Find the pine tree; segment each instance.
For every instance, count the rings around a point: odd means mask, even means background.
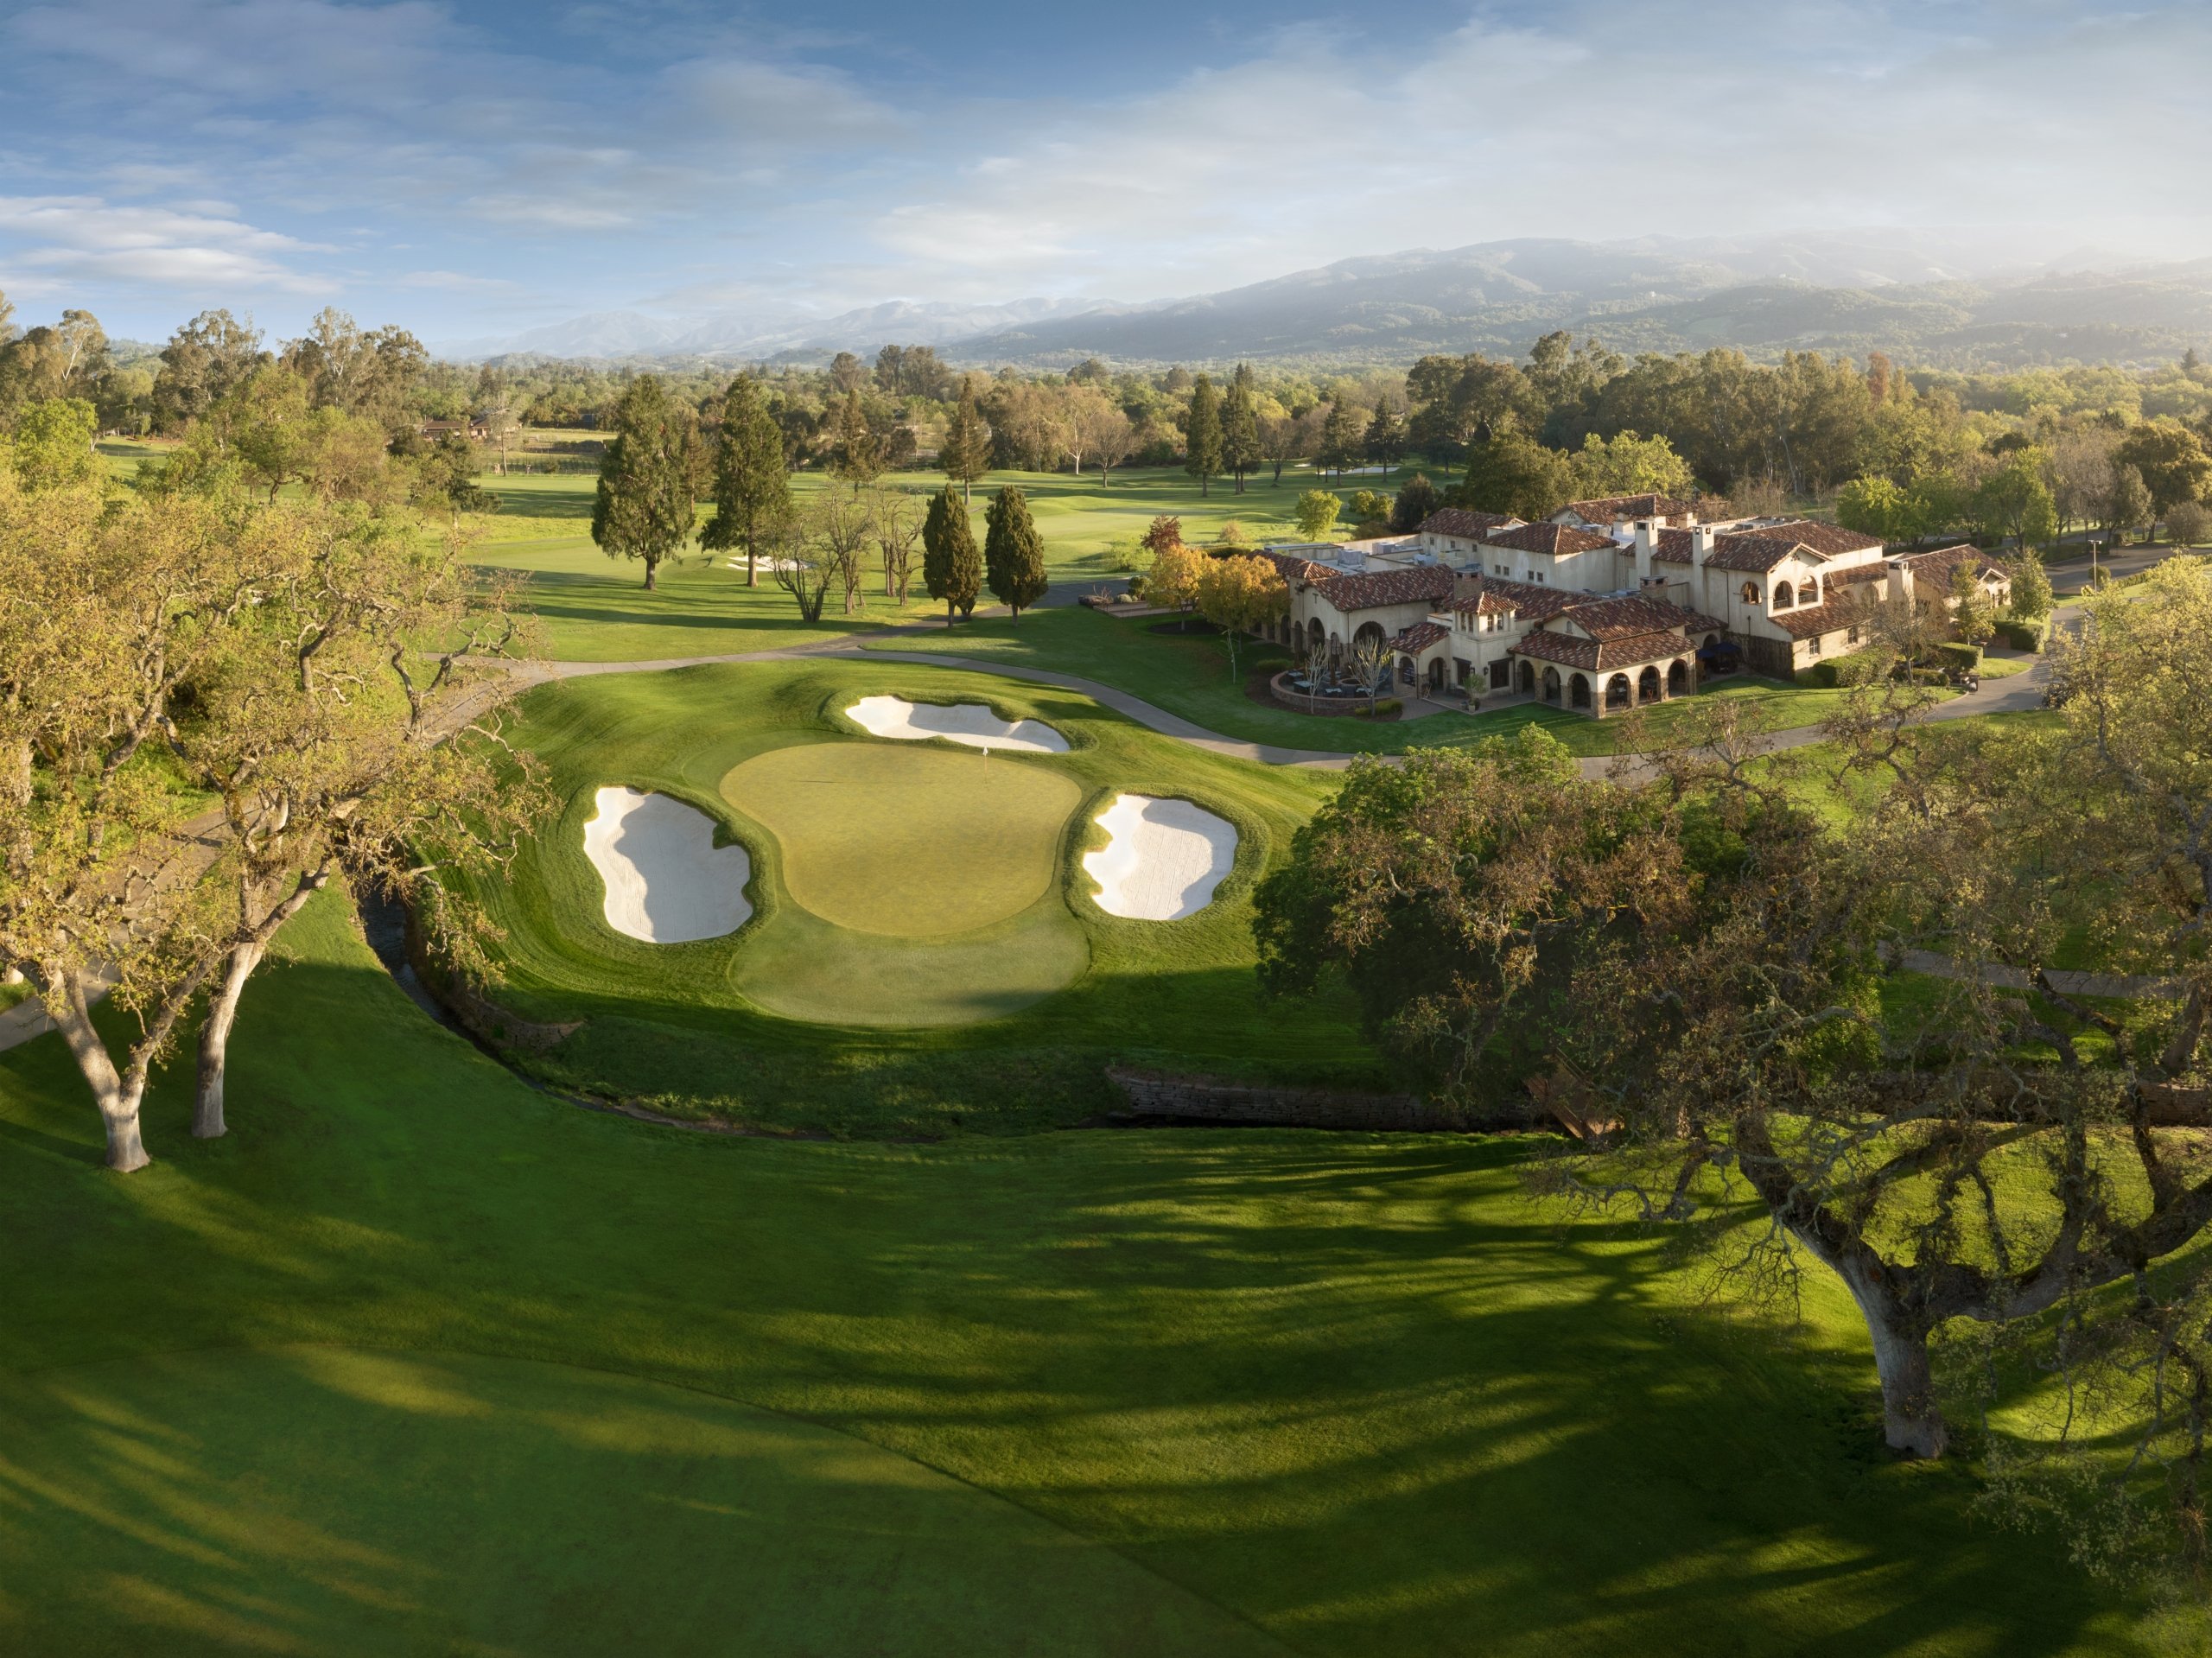
[[[1224,467],[1233,476],[1236,493],[1243,493],[1245,475],[1257,468],[1262,457],[1255,380],[1249,365],[1240,364],[1235,371],[1224,408],[1222,427],[1222,460]]]
[[[940,450],[940,467],[950,478],[961,485],[963,505],[968,500],[972,484],[989,469],[992,435],[978,406],[972,379],[963,379],[958,401]]]
[[[1324,422],[1316,459],[1325,473],[1333,470],[1340,473],[1353,460],[1361,437],[1353,412],[1340,401],[1332,403]]]
[[[1020,610],[1033,605],[1048,588],[1043,546],[1021,490],[1010,486],[1001,489],[988,511],[984,562],[989,590],[1000,601],[1007,604],[1017,623]]]
[[[591,524],[592,538],[611,557],[639,558],[645,564],[645,590],[656,589],[658,564],[679,549],[690,533],[695,514],[687,427],[656,377],[644,374],[623,395],[614,410],[615,435],[602,460]]]
[[[925,586],[930,596],[947,602],[947,625],[951,626],[956,608],[963,615],[970,613],[982,587],[982,561],[976,544],[964,501],[955,501],[950,485],[930,500],[923,530]]]
[[[715,454],[712,493],[716,512],[699,535],[702,548],[722,552],[741,548],[747,556],[747,586],[758,587],[758,558],[778,530],[791,519],[793,510],[781,431],[766,407],[756,382],[746,375],[734,380],[725,397]]]
[[[831,470],[852,484],[855,494],[882,471],[881,448],[869,422],[857,389],[849,391],[834,418]]]
[[[1210,493],[1209,480],[1223,469],[1223,437],[1219,397],[1207,375],[1202,372],[1195,378],[1186,424],[1186,471],[1201,481],[1202,496]]]

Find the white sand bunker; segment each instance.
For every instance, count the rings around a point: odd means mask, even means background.
[[[753,912],[743,892],[750,875],[749,858],[743,846],[714,846],[715,822],[689,804],[660,794],[611,785],[596,791],[596,814],[584,824],[584,850],[605,884],[605,920],[618,932],[647,942],[677,943],[719,937],[740,928]]]
[[[1065,738],[1051,727],[1033,719],[1007,722],[982,704],[917,705],[894,696],[876,696],[861,699],[845,710],[850,718],[875,736],[901,740],[942,738],[969,746],[1020,752],[1066,753],[1070,746]]]
[[[1106,848],[1084,854],[1084,868],[1100,887],[1095,901],[1108,913],[1128,918],[1169,920],[1188,917],[1206,906],[1232,865],[1239,835],[1233,824],[1186,800],[1122,794],[1095,820],[1112,837]]]

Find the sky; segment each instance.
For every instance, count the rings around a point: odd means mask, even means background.
[[[158,340],[203,307],[229,306],[283,337],[327,303],[439,342],[492,338],[599,310],[782,322],[894,299],[989,303],[1030,296],[1141,301],[1230,287],[1360,254],[1540,235],[1601,240],[1847,226],[1984,227],[2153,259],[2212,254],[2212,125],[2197,108],[2212,61],[2212,5],[2021,0],[1497,3],[1213,0],[917,6],[852,0],[760,8],[647,0],[461,4],[428,0],[0,0],[0,285],[22,324],[79,306],[120,337]]]

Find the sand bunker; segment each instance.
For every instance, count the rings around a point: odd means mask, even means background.
[[[660,794],[611,785],[596,791],[596,814],[584,824],[584,850],[605,884],[604,915],[609,927],[646,943],[679,943],[722,936],[743,925],[753,912],[743,892],[750,876],[749,857],[742,846],[714,846],[715,821],[686,804]]]
[[[1187,917],[1205,907],[1232,866],[1238,837],[1234,825],[1185,800],[1122,794],[1094,820],[1112,837],[1106,848],[1084,854],[1084,868],[1100,886],[1095,902],[1109,914],[1129,918],[1169,920]]]
[[[861,699],[845,710],[850,718],[875,736],[901,740],[942,738],[969,746],[1019,752],[1065,753],[1070,748],[1066,740],[1052,727],[1033,719],[1007,723],[983,704],[966,703],[950,705],[914,704],[895,696],[877,696]]]

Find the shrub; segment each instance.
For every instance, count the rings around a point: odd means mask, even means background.
[[[2212,511],[2202,502],[2187,499],[2169,509],[2166,521],[2169,543],[2177,547],[2199,545],[2212,538]]]
[[[2044,649],[2049,630],[2048,619],[2039,618],[2034,620],[2006,619],[1999,624],[1998,634],[2012,649],[2031,652],[2040,652]]]
[[[1380,698],[1372,705],[1371,715],[1377,718],[1386,718],[1401,715],[1403,706],[1402,700],[1395,697]]]
[[[1942,644],[1936,647],[1936,655],[1940,666],[1953,672],[1978,672],[1984,654],[1979,645],[1952,642]]]
[[[1828,688],[1860,684],[1872,677],[1878,666],[1885,659],[1879,651],[1862,651],[1840,656],[1826,657],[1812,665],[1806,672],[1806,677],[1815,687]]]

